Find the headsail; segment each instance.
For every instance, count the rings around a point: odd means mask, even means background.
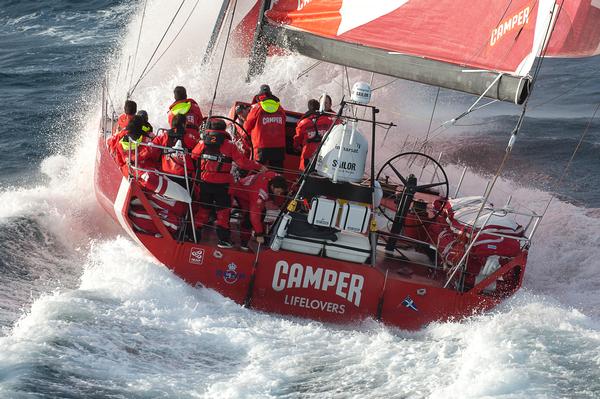
[[[600,54],[600,0],[566,0],[562,6],[562,10],[559,15],[548,47],[547,54],[554,57],[586,57]]]

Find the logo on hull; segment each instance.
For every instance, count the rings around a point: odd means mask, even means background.
[[[402,305],[414,311],[418,312],[418,310],[414,301],[410,296],[407,296],[402,303]]]
[[[245,273],[237,273],[237,265],[232,262],[227,266],[227,270],[223,271],[224,270],[217,270],[216,275],[223,278],[224,282],[228,284],[234,284],[241,279],[245,278]]]
[[[204,248],[192,247],[190,251],[189,262],[189,263],[194,264],[200,265],[203,264],[204,256]]]
[[[280,292],[286,289],[300,288],[329,293],[333,293],[358,307],[360,306],[362,291],[364,284],[364,278],[362,275],[345,272],[338,272],[334,270],[302,265],[298,263],[294,263],[290,266],[286,261],[280,260],[276,264],[273,276],[272,285],[273,290]],[[310,305],[314,301],[310,301]]]

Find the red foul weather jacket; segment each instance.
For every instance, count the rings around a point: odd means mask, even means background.
[[[127,127],[129,123],[134,117],[134,115],[129,115],[124,113],[119,116],[117,123],[113,127],[112,136],[107,139],[107,144],[109,148],[111,154],[115,154],[118,149],[117,148],[118,142],[124,137],[123,132]]]
[[[262,213],[265,209],[265,202],[269,200],[269,181],[278,174],[272,171],[267,172],[251,175],[239,180],[236,184],[233,185],[230,191],[232,195],[236,198],[240,206],[243,210],[248,212],[253,229],[258,236],[264,234],[264,229]]]
[[[169,126],[172,126],[172,120],[175,114],[182,113],[186,115],[187,122],[186,127],[193,129],[198,130],[203,119],[203,116],[200,108],[196,101],[190,98],[187,99],[176,101],[169,106],[168,118]],[[185,109],[189,110],[186,112],[181,112],[186,110]]]
[[[200,159],[200,169],[201,173],[200,178],[203,182],[221,184],[230,184],[234,182],[233,176],[231,172],[232,163],[235,162],[240,168],[248,170],[257,170],[261,169],[262,165],[245,157],[242,153],[231,141],[227,139],[221,144],[219,148],[211,148],[214,146],[208,146],[203,142],[199,142],[193,150],[192,155],[192,159]]]
[[[172,174],[184,177],[186,167],[188,175],[192,175],[194,171],[194,164],[190,154],[184,155],[181,151],[167,150],[160,148],[144,146],[140,153],[146,159],[160,160],[160,170],[166,173]],[[164,131],[160,131],[162,132],[152,139],[152,143],[159,146],[172,147],[175,143],[170,142],[168,134]],[[185,146],[185,135],[184,137],[184,148]]]
[[[115,150],[115,160],[121,169],[124,175],[127,176],[128,172],[127,166],[128,160],[131,165],[135,165],[135,153],[136,147],[138,152],[137,163],[137,167],[144,169],[157,169],[158,165],[158,162],[150,156],[147,150],[148,146],[142,146],[138,144],[139,142],[148,143],[152,140],[147,136],[141,136],[139,140],[135,141],[130,141],[127,136],[128,130],[124,130],[119,134],[120,138],[116,141]]]
[[[303,170],[309,165],[305,165],[305,160],[311,158],[317,150],[325,134],[333,124],[335,118],[328,115],[323,115],[313,114],[302,119],[297,125],[295,135],[293,139],[295,148],[302,147],[302,150],[300,162],[300,169]]]
[[[251,139],[241,127],[234,123],[228,122],[231,126],[232,131],[236,136],[235,138],[239,143],[238,147],[242,150],[243,154],[249,159],[251,155]],[[235,105],[229,110],[228,117],[233,120],[234,120],[243,126],[245,122],[238,117],[237,118],[235,111]]]
[[[113,130],[113,134],[114,134],[121,131],[126,128],[128,124],[132,121],[135,115],[129,115],[124,113],[119,116],[119,117],[115,126],[114,124]]]
[[[270,98],[253,105],[244,124],[244,128],[250,135],[254,151],[254,155],[255,159],[261,159],[260,155],[263,149],[274,148],[285,148],[286,144],[286,133],[285,129],[286,121],[286,117],[285,112],[278,102]]]

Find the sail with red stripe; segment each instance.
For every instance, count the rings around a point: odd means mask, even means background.
[[[390,0],[386,1],[342,0],[279,0],[266,14],[270,22],[328,38],[404,54],[460,65],[471,68],[505,72],[521,76],[526,75],[541,47],[551,19],[555,1],[507,0],[470,1],[444,0]]]
[[[356,68],[506,101],[522,103],[528,94],[530,79],[529,75],[537,56],[544,55],[567,57],[596,55],[600,49],[600,0],[387,0],[279,0],[255,3],[254,13],[264,4],[263,34],[273,43],[282,44],[309,57]]]

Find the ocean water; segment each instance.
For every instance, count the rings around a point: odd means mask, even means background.
[[[599,122],[594,120],[563,184],[556,183],[600,100],[599,57],[582,60],[546,60],[532,98],[529,114],[510,162],[495,192],[495,202],[513,195],[513,203],[539,212],[555,196],[533,243],[523,290],[493,311],[458,322],[434,323],[417,332],[406,332],[370,321],[355,325],[332,325],[247,310],[213,292],[186,285],[127,238],[96,204],[92,181],[102,82],[107,73],[116,110],[137,80],[180,2],[148,0],[138,55],[134,60],[143,2],[46,0],[27,2],[0,1],[0,120],[5,129],[0,137],[0,351],[0,398],[244,398],[266,397],[447,398],[600,398],[600,189],[598,185],[600,137]],[[201,104],[208,104],[213,95],[216,65],[199,65],[219,4],[210,0],[186,1],[159,54],[165,49],[188,16],[190,20],[161,59],[135,89],[132,97],[148,112],[154,126],[164,126],[173,86],[182,83]],[[434,138],[435,151],[445,149],[442,159],[454,185],[464,165],[472,170],[460,191],[463,195],[480,193],[498,164],[519,109],[510,105],[494,105],[461,120]],[[338,102],[341,95],[341,67],[320,64],[309,76],[297,77],[314,62],[294,55],[270,60],[265,75],[245,85],[245,61],[228,55],[217,97],[217,110],[239,98],[249,98],[261,82],[270,83],[288,109],[303,110],[306,100],[327,90]],[[380,147],[381,159],[403,147],[407,137],[425,137],[437,90],[400,80],[375,91],[374,102],[382,109],[381,118],[399,124]],[[433,119],[434,128],[462,112],[475,99],[442,90]],[[389,77],[374,76],[375,88],[393,81]],[[351,70],[350,79],[370,79],[370,74]]]

